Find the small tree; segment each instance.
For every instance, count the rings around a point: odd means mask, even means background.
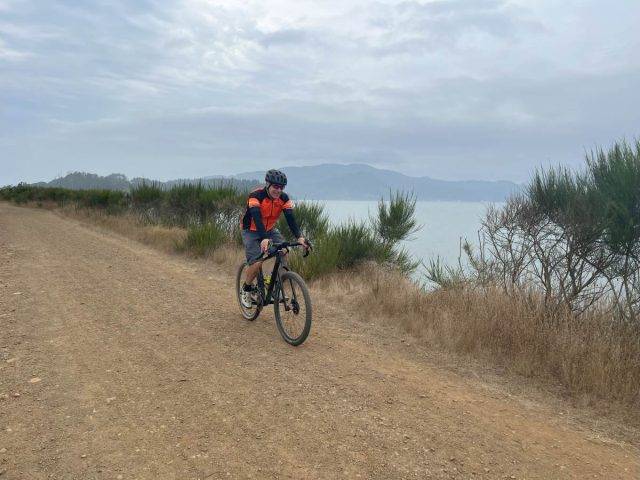
[[[466,249],[472,267],[466,274],[477,284],[484,284],[488,278],[507,292],[533,288],[542,292],[549,307],[566,306],[579,314],[594,305],[611,305],[618,319],[637,322],[640,311],[640,140],[632,147],[623,141],[615,144],[609,151],[598,150],[587,155],[585,171],[575,173],[563,168],[536,172],[524,193],[510,198],[502,209],[489,208],[480,231],[481,256],[474,256],[470,248]],[[446,270],[432,268],[441,281]]]
[[[385,243],[393,245],[407,239],[421,228],[417,223],[415,217],[416,197],[411,193],[398,191],[389,195],[389,202],[385,202],[384,198],[381,198],[378,204],[378,213],[377,218],[373,218],[372,222],[375,230]]]

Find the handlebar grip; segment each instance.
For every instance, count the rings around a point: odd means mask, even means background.
[[[271,240],[269,249],[265,252],[262,252],[255,260],[249,263],[261,260],[263,261],[268,259],[274,256],[278,250],[284,249],[288,249],[290,247],[301,246],[305,246],[297,242],[294,243],[284,242],[280,244],[274,244]],[[306,247],[305,252],[302,257],[307,257],[312,249],[313,249],[310,241],[306,240]]]

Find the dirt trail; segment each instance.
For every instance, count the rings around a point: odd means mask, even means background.
[[[254,324],[242,321],[232,294],[232,279],[205,265],[165,255],[118,236],[102,233],[46,211],[19,208],[0,202],[0,473],[0,478],[25,479],[378,478],[640,479],[638,446],[598,437],[593,431],[576,428],[545,406],[489,389],[482,382],[443,371],[411,351],[363,328],[355,328],[351,319],[335,316],[337,310],[317,299],[312,333],[306,344],[296,350],[280,340],[269,309]]]

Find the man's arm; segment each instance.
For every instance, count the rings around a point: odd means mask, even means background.
[[[290,208],[283,211],[285,216],[286,221],[294,237],[298,239],[302,238],[300,230],[293,214],[293,209]]]
[[[263,223],[262,218],[260,207],[260,202],[257,198],[250,197],[248,201],[248,206],[251,217],[255,223],[257,232],[261,240],[267,237],[265,228]]]
[[[270,241],[267,236],[266,231],[262,219],[261,212],[259,207],[250,207],[249,210],[251,216],[256,226],[256,232],[258,233],[260,240],[260,248],[263,253],[267,251]]]
[[[291,231],[295,238],[297,238],[299,242],[304,239],[301,234],[300,230],[295,219],[293,212],[293,203],[287,194],[283,193],[281,198],[284,202],[283,208],[283,212],[285,216],[286,221]]]

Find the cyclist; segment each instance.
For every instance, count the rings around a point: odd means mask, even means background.
[[[275,226],[282,212],[292,233],[299,243],[306,245],[306,241],[299,229],[293,214],[293,203],[283,191],[287,183],[287,176],[279,170],[272,169],[266,172],[264,188],[259,188],[251,192],[248,198],[246,210],[242,220],[242,238],[245,249],[247,261],[251,264],[247,267],[246,277],[242,288],[241,301],[246,308],[251,308],[252,302],[252,295],[256,289],[253,283],[262,265],[262,261],[256,259],[269,248],[269,242],[280,243],[286,241]]]

